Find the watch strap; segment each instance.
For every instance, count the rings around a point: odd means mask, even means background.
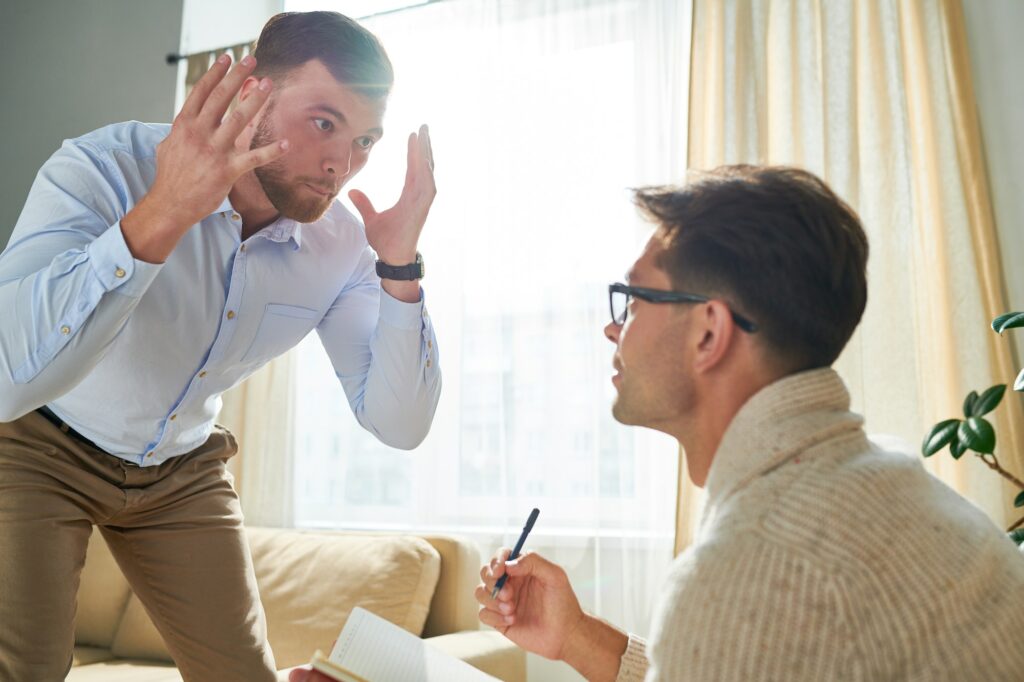
[[[376,274],[383,279],[399,280],[408,281],[422,279],[425,274],[425,268],[421,253],[417,252],[415,261],[409,264],[396,266],[388,264],[378,259],[376,262]]]

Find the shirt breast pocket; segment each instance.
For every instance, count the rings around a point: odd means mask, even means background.
[[[242,358],[242,363],[265,362],[283,353],[299,343],[317,324],[319,317],[318,311],[299,306],[272,303],[266,305],[264,313],[252,342]]]

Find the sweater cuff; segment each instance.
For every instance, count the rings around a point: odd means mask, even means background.
[[[646,643],[644,639],[630,632],[627,647],[620,660],[620,667],[615,682],[642,682],[645,678],[649,663],[646,654]]]

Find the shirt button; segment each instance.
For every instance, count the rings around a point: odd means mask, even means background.
[[[119,278],[123,278],[126,274],[126,271],[122,268],[118,267],[115,271],[115,277]]]
[[[426,367],[429,368],[430,368],[432,363],[430,359],[427,359],[426,363]]]
[[[239,221],[240,220],[240,216],[237,212],[233,212],[231,216],[231,219],[235,221]]]
[[[432,342],[433,341],[429,340],[427,342],[427,347],[428,349],[432,349]]]
[[[205,377],[207,374],[207,372],[206,371],[202,371],[197,375],[201,378]]]
[[[60,332],[64,335],[66,335],[70,334],[71,330],[70,326],[65,325],[60,328]]]
[[[171,414],[169,418],[170,421],[174,421],[176,418],[176,414]]]
[[[147,459],[148,458],[152,458],[154,454],[152,451],[151,451],[146,454]]]
[[[233,311],[228,311],[226,316],[228,320],[233,319],[234,319],[235,316],[235,312]]]
[[[246,246],[245,244],[241,244],[240,249],[241,252],[245,252],[246,250]]]

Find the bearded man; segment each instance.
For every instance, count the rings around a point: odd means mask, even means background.
[[[433,419],[441,384],[435,339],[419,285],[424,265],[416,247],[435,193],[430,139],[425,126],[409,136],[406,184],[396,206],[378,213],[360,192],[350,192],[362,222],[334,200],[340,189],[364,166],[383,133],[382,118],[394,74],[379,40],[349,18],[329,12],[279,14],[267,23],[252,54],[233,67],[222,56],[198,82],[171,126],[121,122],[66,142],[41,168],[0,265],[0,523],[0,680],[61,680],[71,668],[76,591],[91,529],[98,525],[136,594],[154,620],[185,680],[275,680],[274,665],[238,503],[225,462],[238,450],[232,435],[215,424],[223,393],[316,329],[358,421],[385,444],[410,450],[423,440]]]

